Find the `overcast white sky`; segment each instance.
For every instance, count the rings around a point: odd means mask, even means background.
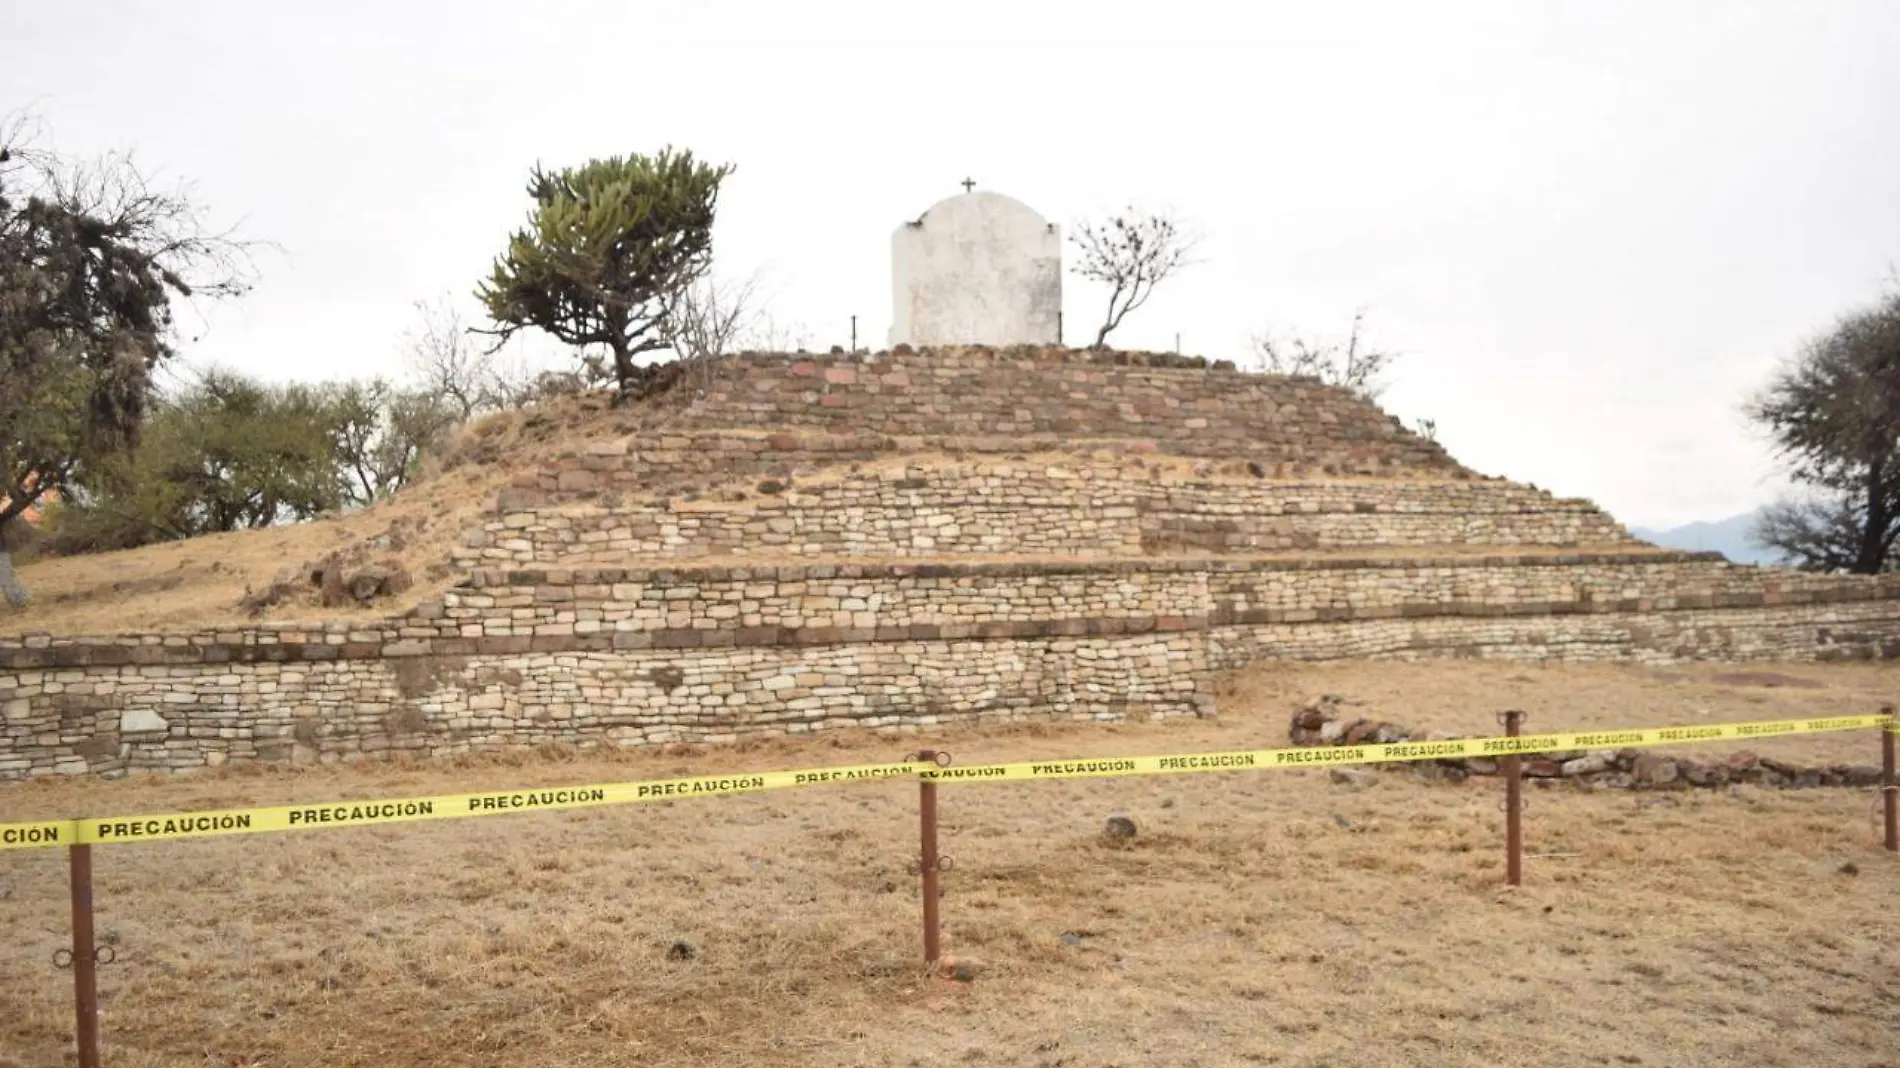
[[[1063,223],[1127,203],[1176,209],[1206,235],[1200,262],[1127,320],[1116,343],[1240,359],[1263,328],[1335,334],[1366,304],[1377,341],[1405,352],[1384,403],[1404,419],[1433,418],[1452,453],[1478,469],[1599,501],[1628,523],[1663,525],[1742,512],[1774,493],[1773,466],[1736,407],[1803,338],[1879,292],[1900,262],[1900,9],[1890,0],[1646,2],[1002,3],[801,2],[52,3],[0,0],[0,112],[30,105],[69,153],[128,147],[161,175],[188,180],[216,216],[276,245],[253,296],[210,313],[188,356],[288,379],[391,373],[416,300],[451,293],[476,315],[470,291],[525,210],[528,168],[675,145],[739,166],[723,191],[715,254],[725,275],[764,271],[775,317],[802,325],[815,347],[846,343],[852,313],[864,339],[881,346],[889,322],[889,233],[971,177]],[[1104,297],[1072,277],[1064,283],[1070,341],[1079,342]]]

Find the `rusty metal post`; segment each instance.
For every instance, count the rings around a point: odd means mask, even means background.
[[[941,957],[939,914],[939,867],[937,813],[937,784],[930,779],[920,781],[920,829],[921,845],[920,864],[925,962],[927,966],[935,966]],[[919,762],[933,763],[937,762],[937,752],[923,749],[915,756]]]
[[[1514,750],[1508,752],[1500,762],[1506,788],[1506,877],[1508,886],[1520,886],[1522,881],[1522,838],[1521,817],[1522,799],[1521,758]],[[1503,715],[1506,736],[1515,738],[1519,735],[1524,714],[1521,710],[1507,710]]]
[[[1900,724],[1890,722],[1881,729],[1882,747],[1882,786],[1884,817],[1884,844],[1887,851],[1900,853],[1900,785],[1896,785],[1896,729]],[[1893,711],[1892,706],[1886,706],[1882,711],[1890,716]]]
[[[71,966],[74,978],[79,1068],[100,1068],[98,993],[97,989],[93,903],[92,866],[89,843],[69,846],[71,882],[72,931]]]

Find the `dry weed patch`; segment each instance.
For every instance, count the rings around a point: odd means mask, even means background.
[[[867,1065],[1746,1065],[1889,1065],[1900,1037],[1900,863],[1879,850],[1870,791],[1651,792],[1534,790],[1527,818],[1527,887],[1503,892],[1497,784],[1429,782],[1395,771],[1360,789],[1333,784],[1322,770],[942,787],[946,947],[980,966],[968,984],[925,976],[918,965],[915,786],[878,781],[803,792],[428,824],[98,849],[99,929],[120,955],[102,974],[107,1062],[117,1068],[192,1066]],[[1337,691],[1404,723],[1481,729],[1504,689],[1548,727],[1685,722],[1654,689],[1728,719],[1805,715],[1822,700],[1857,710],[1893,676],[1880,668],[1787,667],[1825,686],[1775,688],[1771,703],[1690,669],[1679,683],[1636,669],[1365,665],[1281,669],[1239,682],[1220,723],[945,732],[928,739],[965,762],[1278,744],[1290,700]],[[843,735],[673,754],[550,754],[424,764],[237,771],[164,780],[30,784],[0,792],[0,818],[390,795],[887,759],[919,740]],[[64,857],[35,851],[0,862],[0,1055],[24,1065],[63,1064],[71,1033],[70,987],[47,961],[66,936]],[[1114,812],[1138,823],[1135,839],[1112,844],[1100,832]],[[1775,744],[1859,747],[1872,739],[1823,736]]]

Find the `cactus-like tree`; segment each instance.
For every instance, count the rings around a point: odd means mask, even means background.
[[[550,172],[536,167],[527,189],[535,204],[525,227],[515,232],[477,292],[494,322],[498,345],[523,328],[536,327],[579,349],[604,348],[611,355],[613,376],[622,399],[636,393],[647,372],[635,358],[669,347],[667,323],[678,298],[709,268],[716,203],[721,182],[734,168],[710,165],[669,147],[652,156],[637,155],[591,160],[583,166]]]

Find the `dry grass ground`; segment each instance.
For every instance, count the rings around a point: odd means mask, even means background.
[[[1526,820],[1531,854],[1524,890],[1503,893],[1497,782],[1429,783],[1398,772],[1357,790],[1299,771],[943,788],[946,945],[985,964],[972,984],[927,977],[918,969],[914,784],[889,783],[558,814],[97,849],[100,924],[120,960],[101,972],[109,1066],[971,1065],[1079,1068],[1110,1065],[1893,1065],[1900,1031],[1900,863],[1878,849],[1871,792],[1838,790],[1652,794],[1535,790]],[[1289,700],[1337,692],[1401,723],[1488,729],[1491,710],[1515,702],[1551,728],[1861,712],[1900,676],[1879,666],[1769,668],[1820,688],[1715,682],[1724,670],[1440,664],[1275,668],[1240,679],[1219,723],[1021,728],[897,738],[851,735],[670,754],[524,755],[440,765],[226,771],[159,781],[37,783],[0,790],[0,819],[429,792],[883,760],[928,739],[965,761],[1279,744]],[[63,856],[24,852],[0,860],[0,1064],[60,1065],[71,1038],[70,988],[47,961],[66,933]],[[1839,744],[1865,760],[1873,738],[1766,742],[1777,755]],[[1127,812],[1142,829],[1125,848],[1100,839],[1105,816]]]

